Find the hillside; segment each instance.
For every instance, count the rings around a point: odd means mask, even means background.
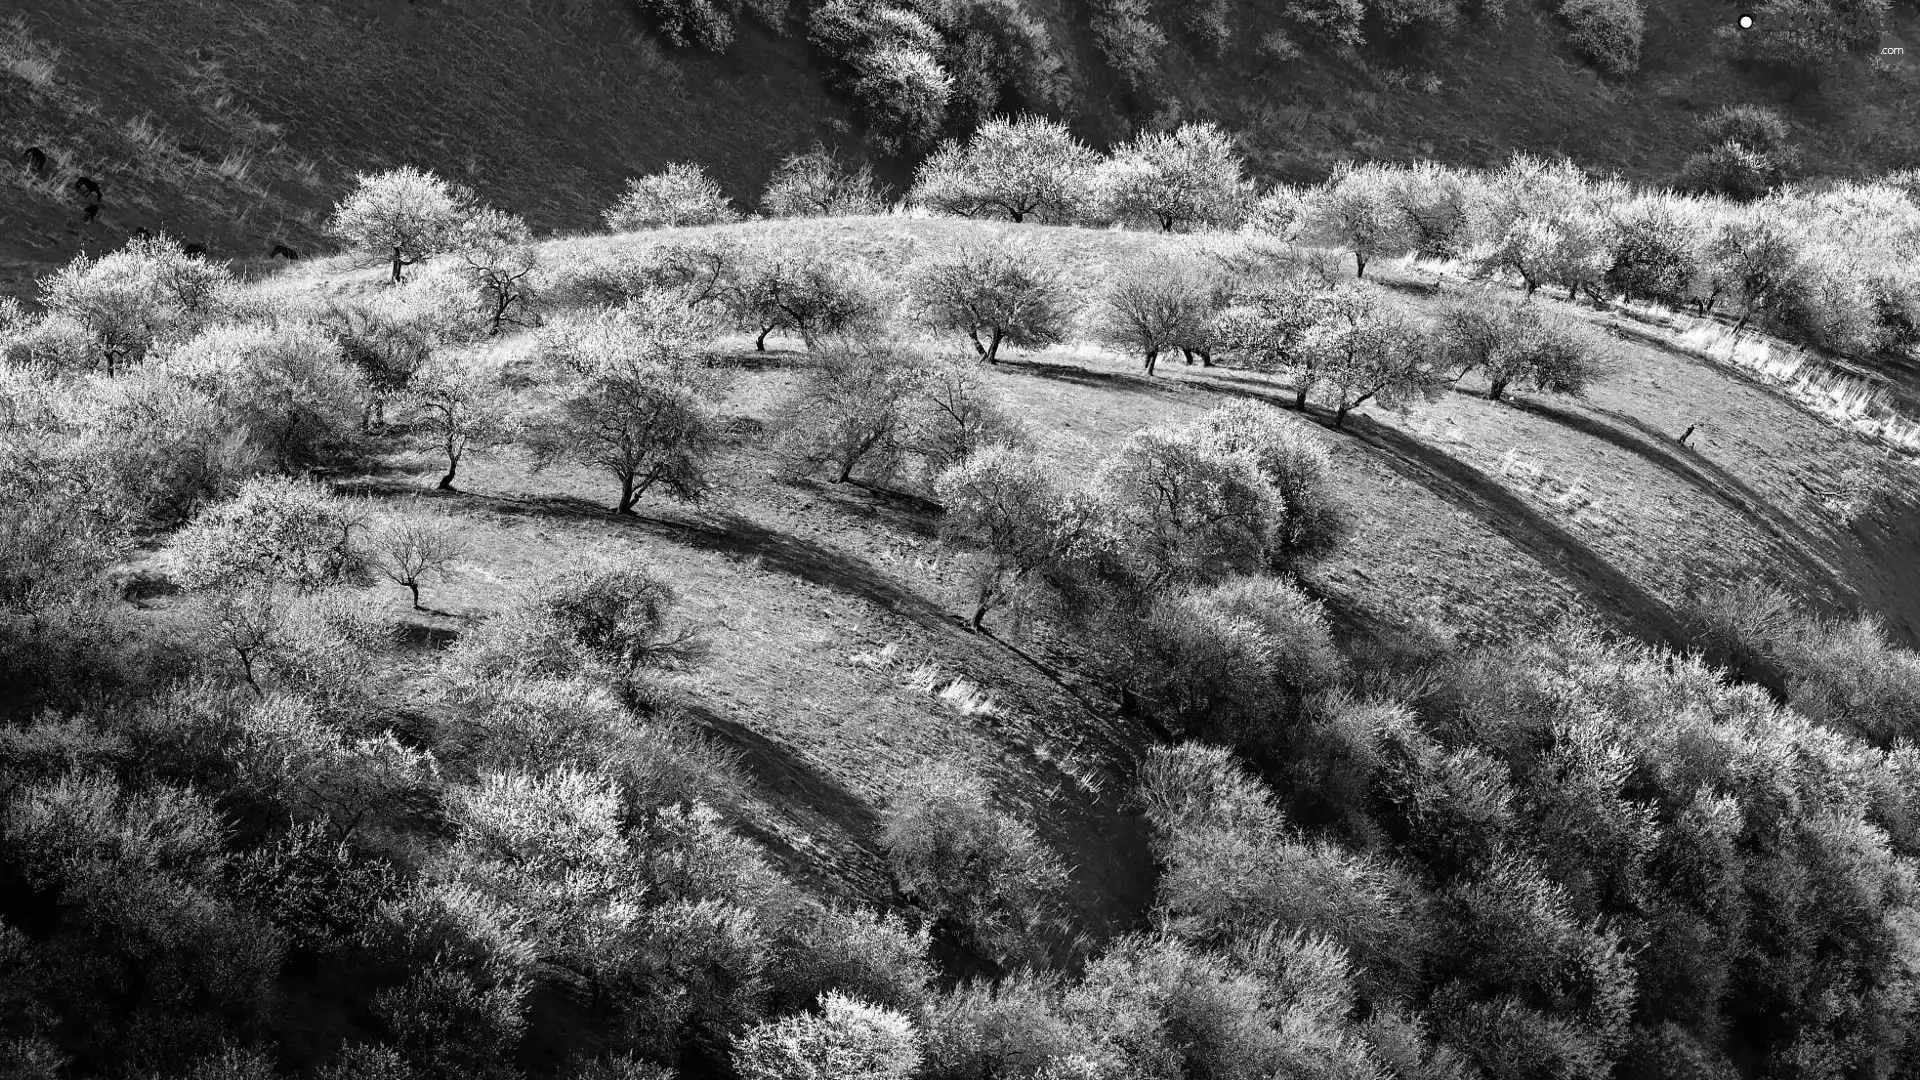
[[[308,253],[323,244],[317,227],[354,172],[412,163],[464,182],[541,230],[590,228],[625,178],[685,158],[705,164],[737,200],[750,204],[779,156],[819,140],[857,150],[862,138],[846,102],[825,91],[822,59],[797,26],[783,39],[747,21],[725,55],[665,47],[625,0],[576,0],[556,7],[492,0],[459,3],[358,0],[334,4],[199,0],[185,7],[116,0],[23,0],[0,30],[0,148],[0,291],[26,295],[31,277],[79,252],[115,248],[136,228],[164,229],[230,258],[261,258],[278,242]],[[1494,164],[1516,149],[1569,154],[1586,166],[1640,180],[1662,180],[1697,146],[1694,117],[1732,101],[1781,102],[1797,126],[1811,174],[1876,172],[1920,161],[1914,79],[1872,77],[1860,63],[1845,65],[1821,89],[1800,91],[1734,69],[1712,34],[1735,16],[1734,4],[1656,0],[1650,5],[1643,70],[1621,81],[1602,77],[1572,52],[1545,2],[1516,3],[1501,25],[1467,24],[1456,41],[1395,50],[1371,47],[1358,62],[1315,53],[1281,64],[1260,52],[1260,38],[1278,23],[1268,3],[1233,5],[1234,42],[1216,59],[1174,50],[1163,56],[1158,120],[1211,118],[1237,132],[1260,179],[1315,180],[1339,160],[1431,158],[1460,165]],[[1068,113],[1085,136],[1102,145],[1126,137],[1137,117],[1094,52],[1081,2],[1036,4],[1065,67]],[[103,207],[91,223],[69,185],[83,174],[101,183]],[[44,147],[54,164],[43,177],[18,167],[26,146]],[[901,182],[912,163],[888,161],[882,173]]]
[[[777,464],[761,432],[810,364],[798,341],[775,338],[765,356],[738,340],[723,491],[704,508],[652,500],[635,521],[608,517],[602,475],[568,468],[533,473],[519,450],[481,451],[463,470],[460,494],[431,491],[441,468],[425,458],[396,454],[371,476],[338,480],[345,489],[454,516],[471,545],[465,561],[429,604],[448,613],[420,621],[420,634],[443,639],[497,605],[504,589],[563,566],[607,560],[651,566],[682,592],[688,610],[712,632],[718,663],[675,680],[702,726],[742,759],[780,815],[773,839],[792,870],[873,902],[888,897],[873,838],[877,810],[894,786],[930,762],[954,757],[987,774],[1077,867],[1076,903],[1090,933],[1136,925],[1152,883],[1137,820],[1121,803],[1147,739],[1131,722],[1113,720],[1111,689],[1085,678],[1069,642],[984,639],[964,632],[962,582],[935,540],[936,514],[922,499],[863,487],[774,479]],[[1306,578],[1353,639],[1438,624],[1475,643],[1522,640],[1575,613],[1647,642],[1684,645],[1677,614],[1690,585],[1774,580],[1830,611],[1880,614],[1902,642],[1920,641],[1920,506],[1905,483],[1861,521],[1843,526],[1821,500],[1851,467],[1903,478],[1912,466],[1731,369],[1679,350],[1665,333],[1620,338],[1619,368],[1584,400],[1537,397],[1490,403],[1472,379],[1413,417],[1366,409],[1331,437],[1339,487],[1358,511],[1354,539]],[[983,374],[1031,429],[1061,476],[1083,476],[1136,430],[1186,421],[1236,398],[1291,403],[1284,379],[1164,363],[1157,378],[1140,373],[1138,360],[1082,342],[1012,358]],[[1167,240],[1139,233],[890,218],[767,223],[550,242],[549,258],[569,260],[703,237],[761,235],[792,245],[830,243],[886,274],[986,231],[1028,238],[1090,283]],[[381,275],[327,259],[287,270],[282,282],[296,293],[346,298],[378,291]],[[970,717],[901,682],[923,660],[990,693],[996,712]],[[1432,275],[1396,265],[1385,276],[1424,306]],[[494,365],[530,346],[525,333],[484,348],[472,362]],[[862,662],[885,648],[899,659],[891,669]],[[1291,419],[1323,430],[1324,417]]]

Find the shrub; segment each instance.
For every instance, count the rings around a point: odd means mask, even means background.
[[[505,393],[488,381],[484,374],[444,353],[427,358],[408,379],[406,388],[394,402],[411,441],[444,457],[449,467],[436,484],[437,490],[452,491],[460,466],[472,448],[503,441],[511,430],[511,401]]]
[[[920,1057],[915,1030],[906,1015],[828,991],[821,999],[819,1015],[803,1014],[751,1027],[738,1038],[733,1053],[734,1068],[744,1080],[904,1080],[918,1069]]]
[[[1265,481],[1254,454],[1223,449],[1203,428],[1195,427],[1151,429],[1134,433],[1104,465],[1095,483],[1105,504],[1127,574],[1143,594],[1171,584],[1214,582],[1235,574],[1257,573],[1267,565],[1279,507],[1275,490]]]
[[[822,992],[832,991],[915,1016],[922,1015],[930,1000],[935,971],[927,956],[929,938],[926,930],[911,931],[899,916],[835,905],[805,902],[781,923],[779,946],[781,958],[773,967],[773,1001],[777,1007],[785,1001],[798,1010],[817,998]]]
[[[640,668],[680,665],[704,655],[704,649],[691,626],[671,624],[670,613],[679,597],[671,587],[640,568],[576,572],[551,583],[541,602],[541,612],[591,656],[612,668],[629,684]]]
[[[1799,230],[1781,214],[1764,209],[1722,220],[1708,243],[1705,254],[1711,272],[1742,311],[1734,330],[1736,337],[1755,315],[1771,311],[1795,275],[1800,262],[1803,242]]]
[[[1292,724],[1306,694],[1332,684],[1343,666],[1320,605],[1292,586],[1276,578],[1252,577],[1230,580],[1214,586],[1180,589],[1159,599],[1146,617],[1137,648],[1144,662],[1136,667],[1136,692],[1176,734],[1192,734],[1240,745],[1268,746],[1274,729]]]
[[[725,53],[735,37],[734,21],[740,9],[740,0],[637,0],[636,7],[649,19],[665,41],[675,48],[694,46],[716,53]]]
[[[1113,277],[1100,304],[1094,310],[1096,334],[1110,346],[1144,355],[1144,370],[1152,376],[1161,353],[1207,336],[1221,299],[1208,268],[1195,260],[1154,256],[1129,265]]]
[[[1345,540],[1352,528],[1351,513],[1336,488],[1326,441],[1297,424],[1288,422],[1271,406],[1243,401],[1216,408],[1199,419],[1195,425],[1204,441],[1217,452],[1247,455],[1277,500],[1265,542],[1269,568],[1294,571],[1329,554]]]
[[[869,167],[864,164],[852,171],[837,155],[818,143],[810,151],[788,155],[776,169],[761,199],[761,210],[770,217],[826,217],[876,214],[886,209]]]
[[[363,446],[364,420],[370,409],[371,393],[365,377],[345,361],[338,347],[314,326],[295,323],[275,327],[256,324],[228,324],[212,327],[154,360],[139,378],[172,381],[196,393],[222,413],[233,439],[244,439],[261,462],[289,472],[350,461]]]
[[[435,964],[413,971],[403,984],[375,992],[371,1010],[401,1056],[415,1072],[428,1075],[469,1077],[475,1080],[510,1080],[519,1073],[511,1064],[525,1028],[525,986],[510,982],[487,984],[458,969]]]
[[[1371,400],[1404,412],[1416,402],[1435,400],[1444,390],[1444,382],[1427,328],[1376,296],[1351,286],[1327,301],[1328,318],[1309,336],[1304,363],[1297,366],[1297,396],[1303,399],[1310,391],[1334,409],[1334,427],[1341,428],[1349,411]]]
[[[354,510],[315,483],[287,479],[261,478],[246,482],[232,499],[204,510],[174,536],[168,551],[177,577],[188,589],[283,584],[304,590],[360,579],[363,558],[353,533],[361,524]]]
[[[1243,176],[1244,163],[1229,135],[1212,123],[1188,123],[1169,133],[1144,133],[1114,150],[1112,157],[1098,168],[1096,180],[1099,201],[1105,215],[1118,220],[1144,219],[1156,223],[1163,232],[1191,229],[1232,227],[1244,220],[1253,198],[1252,184]]]
[[[1074,222],[1084,215],[1090,205],[1096,154],[1058,122],[1025,114],[1017,118],[988,120],[965,142],[946,142],[919,166],[909,200],[934,212],[965,217],[1005,217],[1013,221]]]
[[[1443,38],[1459,28],[1461,0],[1369,0],[1373,15],[1389,36],[1422,33]]]
[[[1059,860],[1024,823],[991,808],[987,789],[980,782],[948,765],[918,771],[888,802],[883,814],[880,842],[900,891],[957,932],[962,941],[989,959],[1002,962],[1033,953],[1069,879]]]
[[[727,301],[735,317],[756,337],[756,350],[764,352],[766,337],[775,329],[797,332],[811,351],[823,338],[870,335],[885,324],[888,313],[879,281],[869,272],[834,252],[808,243],[796,249],[768,244],[747,252],[740,261],[740,272],[728,288]]]
[[[215,315],[216,288],[228,278],[225,266],[182,255],[165,237],[132,241],[125,249],[94,259],[81,254],[60,271],[40,281],[40,297],[49,317],[30,325],[8,352],[19,351],[23,360],[66,368],[77,361],[112,376],[144,358],[157,345],[189,335]]]
[[[1722,196],[1740,202],[1750,202],[1764,197],[1784,181],[1784,173],[1777,161],[1730,140],[1688,157],[1675,181],[1681,190]]]
[[[1037,248],[1018,239],[1010,244],[966,243],[945,257],[936,257],[917,269],[911,287],[926,321],[935,328],[965,333],[981,357],[995,364],[1002,343],[1024,349],[1041,349],[1067,340],[1073,317],[1073,299],[1058,267],[1049,264]]]
[[[1788,673],[1788,696],[1797,710],[1837,728],[1852,731],[1881,746],[1912,737],[1920,720],[1920,655],[1892,645],[1882,624],[1869,616],[1861,619],[1807,622],[1798,633],[1787,637],[1777,651]]]
[[[455,526],[441,519],[409,515],[382,520],[370,530],[366,545],[373,568],[384,578],[408,590],[414,610],[421,610],[419,588],[424,579],[444,576],[466,550],[463,539]]]
[[[1366,11],[1364,0],[1295,0],[1284,8],[1285,16],[1309,34],[1336,48],[1353,48],[1363,42],[1362,25]]]
[[[977,365],[961,356],[933,360],[924,367],[919,392],[904,439],[904,449],[918,461],[928,481],[983,451],[1000,448],[1031,451],[1031,440],[1025,427],[1002,406],[1000,397],[982,378]]]
[[[952,79],[933,54],[913,47],[887,46],[868,51],[853,61],[856,73],[851,86],[853,96],[861,106],[882,152],[905,155],[934,141],[945,119],[952,92]]]
[[[1375,165],[1343,165],[1327,183],[1307,194],[1305,230],[1309,238],[1351,251],[1356,260],[1356,276],[1363,276],[1368,262],[1377,257],[1395,257],[1409,253],[1416,242],[1407,215],[1402,211],[1401,190],[1394,172],[1387,167]]]
[[[948,112],[950,126],[959,130],[975,130],[999,116],[1036,108],[1057,113],[1066,96],[1065,70],[1043,20],[1019,0],[967,0],[958,4],[929,6],[928,11],[943,39],[940,61],[954,81]]]
[[[337,204],[327,230],[353,251],[362,252],[391,267],[391,280],[397,285],[402,279],[403,268],[458,248],[462,231],[474,211],[473,192],[409,165],[382,173],[356,175],[356,188]]]
[[[547,388],[538,417],[524,425],[537,469],[565,460],[589,466],[608,474],[621,488],[613,513],[631,514],[637,501],[656,486],[683,500],[699,500],[709,488],[705,466],[719,444],[712,404],[722,385],[695,344],[698,330],[684,308],[667,303],[614,310],[563,328],[549,341],[549,358],[558,375],[557,385]]]
[[[33,987],[32,1007],[65,1045],[86,1046],[96,1067],[120,1073],[145,1064],[182,1065],[216,1052],[243,1032],[256,1031],[271,1009],[286,942],[271,926],[232,906],[221,896],[224,828],[214,808],[201,796],[178,788],[128,789],[106,776],[73,773],[52,781],[12,785],[0,814],[4,869],[18,898],[34,897],[58,917],[29,941],[0,942],[9,962],[9,989]],[[137,998],[123,994],[130,985],[146,988]]]
[[[1010,448],[989,448],[940,474],[934,488],[946,511],[941,522],[942,536],[950,543],[977,548],[983,554],[973,573],[974,607],[969,624],[977,631],[988,612],[1022,599],[1027,590],[1041,586],[1050,571],[1067,556],[1088,530],[1091,507],[1086,500],[1076,500],[1056,483],[1049,469],[1026,453]]]
[[[1144,0],[1102,0],[1096,5],[1089,24],[1096,48],[1127,90],[1135,94],[1143,94],[1151,89],[1159,64],[1169,44],[1164,31],[1155,19],[1150,5]]]
[[[1392,199],[1404,223],[1415,254],[1421,258],[1453,259],[1464,251],[1470,229],[1471,189],[1468,179],[1453,169],[1425,161],[1394,171],[1389,178]]]
[[[628,179],[624,193],[602,216],[609,230],[619,232],[645,229],[722,224],[737,220],[739,215],[718,185],[701,166],[691,163],[673,163],[660,172]]]
[[[776,422],[781,453],[800,474],[826,469],[837,484],[853,480],[856,470],[867,483],[887,483],[897,476],[907,458],[911,428],[926,378],[922,360],[909,349],[892,341],[837,344],[822,357],[822,362],[782,408]]]
[[[1707,222],[1699,208],[1690,203],[1664,198],[1642,196],[1614,209],[1611,216],[1611,234],[1607,243],[1613,259],[1602,280],[1609,289],[1631,300],[1654,302],[1677,308],[1692,299],[1704,272],[1702,260],[1707,237]]]
[[[344,735],[321,715],[317,705],[292,693],[267,695],[244,720],[228,754],[233,770],[233,791],[257,807],[269,808],[270,819],[325,826],[333,839],[340,843],[399,828],[431,806],[438,787],[437,765],[430,754],[403,746],[390,732],[358,737]]]
[[[1560,15],[1569,24],[1569,43],[1590,59],[1605,73],[1624,77],[1638,69],[1644,29],[1644,15],[1640,0],[1561,0]]]
[[[1155,847],[1164,871],[1156,902],[1165,926],[1184,939],[1200,942],[1248,941],[1270,927],[1283,934],[1306,933],[1324,937],[1345,947],[1362,967],[1360,983],[1370,994],[1391,994],[1408,985],[1420,968],[1426,935],[1412,883],[1393,864],[1298,835],[1275,805],[1271,791],[1222,751],[1169,746],[1155,751],[1141,774],[1144,786],[1138,795],[1156,827]]]
[[[1441,358],[1438,364],[1458,376],[1480,369],[1487,379],[1489,400],[1500,400],[1509,386],[1516,384],[1535,391],[1577,396],[1606,373],[1601,340],[1581,322],[1531,303],[1501,304],[1483,298],[1473,297],[1452,300],[1442,308],[1435,334]]]

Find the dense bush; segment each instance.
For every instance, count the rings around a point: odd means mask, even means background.
[[[127,247],[94,260],[83,255],[40,283],[40,297],[49,317],[43,322],[25,324],[26,332],[7,352],[18,353],[20,360],[66,370],[98,369],[111,376],[140,361],[156,345],[188,336],[219,313],[219,285],[229,280],[224,266],[181,254],[165,236],[130,242]]]
[[[742,254],[737,264],[739,272],[723,283],[723,301],[742,327],[755,335],[755,350],[764,351],[767,336],[776,329],[798,334],[811,351],[830,338],[863,336],[883,325],[890,313],[879,280],[861,264],[840,257],[840,253],[816,244],[785,245],[767,241]]]
[[[1096,154],[1058,122],[1030,115],[987,121],[965,142],[946,142],[919,166],[909,200],[936,212],[966,217],[1004,217],[1016,222],[1073,223],[1089,211],[1092,202]]]
[[[629,179],[621,196],[603,215],[608,229],[617,232],[645,229],[718,224],[737,220],[739,215],[720,187],[698,164],[674,162],[661,172]]]
[[[1102,215],[1111,220],[1145,220],[1166,232],[1232,227],[1244,220],[1253,197],[1252,185],[1244,176],[1244,163],[1230,135],[1211,123],[1188,123],[1170,132],[1146,132],[1114,149],[1111,157],[1099,166],[1095,179],[1096,198]]]
[[[962,942],[992,961],[1005,962],[1038,957],[1067,881],[1066,869],[1026,824],[991,807],[988,790],[979,781],[948,765],[924,770],[887,802],[880,841],[898,888]]]
[[[1208,266],[1196,259],[1156,256],[1139,260],[1121,269],[1107,284],[1105,295],[1091,313],[1096,320],[1095,333],[1101,340],[1118,349],[1143,356],[1143,369],[1153,375],[1161,354],[1210,336],[1210,328],[1218,309],[1220,299]]]
[[[1135,692],[1174,732],[1242,746],[1262,746],[1272,729],[1293,722],[1306,694],[1331,685],[1343,667],[1319,605],[1280,579],[1254,577],[1231,580],[1212,587],[1179,589],[1160,599],[1144,620]]]
[[[979,355],[990,363],[997,361],[1002,344],[1024,349],[1038,349],[1066,341],[1074,319],[1074,299],[1063,281],[1063,274],[1034,246],[1017,240],[1007,244],[983,243],[964,244],[948,255],[929,260],[915,271],[911,288],[925,320],[935,328],[966,334]]]
[[[1440,365],[1455,379],[1479,370],[1488,382],[1488,398],[1498,401],[1513,384],[1535,391],[1579,396],[1608,370],[1600,338],[1579,321],[1532,303],[1503,304],[1484,297],[1468,296],[1451,301],[1442,309],[1435,332],[1441,354]]]
[[[788,155],[776,169],[761,197],[761,210],[770,217],[824,217],[875,214],[886,208],[876,186],[870,166],[863,164],[854,171],[823,146],[817,144],[807,152]]]
[[[1313,327],[1292,370],[1298,405],[1303,408],[1308,397],[1315,397],[1334,410],[1334,427],[1341,428],[1351,410],[1371,401],[1404,412],[1417,403],[1434,401],[1444,388],[1444,375],[1429,328],[1384,296],[1358,285],[1345,287],[1323,300],[1324,320]]]
[[[631,514],[637,501],[656,487],[682,500],[699,499],[708,488],[706,464],[719,443],[713,401],[723,385],[698,346],[697,326],[683,309],[669,301],[650,306],[621,308],[557,328],[549,340],[550,378],[535,416],[524,428],[538,467],[568,460],[607,473],[620,487],[615,514]]]
[[[733,1055],[735,1069],[744,1080],[904,1080],[917,1070],[920,1058],[914,1027],[905,1015],[831,992],[821,998],[819,1015],[801,1014],[751,1028],[738,1039]]]
[[[353,251],[364,253],[375,262],[390,265],[392,282],[400,283],[404,267],[459,248],[476,208],[473,192],[409,165],[382,173],[357,175],[355,188],[336,207],[327,230]]]
[[[1562,0],[1559,11],[1569,26],[1569,43],[1593,61],[1602,71],[1615,76],[1629,75],[1638,69],[1643,38],[1645,17],[1640,0]]]
[[[865,482],[884,484],[898,477],[907,464],[915,409],[924,384],[925,372],[920,356],[901,344],[884,341],[838,343],[824,352],[818,367],[785,404],[776,422],[780,449],[794,471],[801,475],[824,470],[836,484],[859,478]]]

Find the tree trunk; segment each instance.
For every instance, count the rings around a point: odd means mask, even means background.
[[[855,459],[850,456],[843,465],[833,483],[846,483],[850,478],[851,471],[854,466]]]
[[[1336,408],[1333,425],[1334,429],[1344,430],[1344,422],[1348,413],[1353,406],[1343,404]]]
[[[621,478],[622,486],[620,500],[614,511],[615,515],[629,515],[633,513],[633,506],[637,498],[633,476],[629,474]]]
[[[1504,392],[1508,384],[1508,380],[1504,379],[1490,380],[1489,387],[1488,396],[1490,400],[1497,401],[1501,400]]]
[[[983,358],[987,358],[991,362],[989,351],[980,338],[977,328],[970,328],[968,332],[973,344],[975,345],[977,355]]]
[[[1367,257],[1362,252],[1355,251],[1356,265],[1356,278],[1363,278],[1367,263]]]
[[[1311,384],[1304,384],[1296,389],[1295,404],[1295,408],[1303,412],[1307,409],[1307,401]]]
[[[449,468],[437,484],[437,490],[448,491],[455,491],[454,484],[459,460],[457,456],[449,455]]]
[[[417,611],[422,610],[422,606],[420,602],[419,586],[417,581],[410,580],[406,584],[410,591],[412,598],[413,609]]]
[[[1579,285],[1577,283],[1569,287],[1569,294],[1567,299],[1569,303],[1574,302],[1577,298]]]
[[[981,632],[984,618],[989,606],[991,588],[983,584],[978,591],[975,608],[969,620],[969,628],[976,633]]]
[[[1157,361],[1158,350],[1148,350],[1145,355],[1144,368],[1145,372],[1150,376],[1154,374]]]
[[[1198,354],[1203,368],[1210,368],[1213,364],[1210,349],[1200,349]]]
[[[1184,362],[1186,366],[1192,366],[1194,362],[1195,356],[1194,352],[1190,349],[1182,347]]]
[[[1004,335],[1002,330],[996,327],[991,334],[989,344],[984,354],[987,361],[991,364],[997,364],[997,351],[1003,340]]]
[[[402,249],[397,246],[393,249],[391,261],[391,281],[395,284],[401,283],[402,279],[403,258]]]
[[[755,346],[756,350],[762,352],[766,351],[765,342],[768,335],[773,328],[770,324],[761,330],[757,337]]]

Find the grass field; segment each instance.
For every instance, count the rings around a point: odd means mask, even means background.
[[[934,537],[937,509],[916,495],[777,478],[759,427],[809,364],[799,342],[776,340],[766,355],[737,340],[721,491],[698,507],[646,500],[637,519],[609,516],[610,485],[594,473],[562,468],[537,472],[511,447],[481,454],[463,468],[459,493],[433,492],[437,463],[401,452],[339,485],[393,508],[453,516],[469,549],[450,581],[426,588],[427,615],[408,612],[402,589],[388,593],[421,640],[446,642],[534,577],[584,563],[645,564],[676,587],[713,642],[713,660],[669,679],[669,690],[701,727],[734,753],[772,807],[759,831],[791,873],[836,892],[882,900],[889,886],[874,845],[879,805],[903,778],[937,760],[960,760],[993,779],[1004,800],[1075,864],[1078,916],[1098,935],[1137,923],[1151,892],[1151,868],[1140,823],[1122,801],[1144,734],[1129,727],[1065,642],[1043,634],[1015,641],[965,632],[957,576]],[[1351,542],[1307,579],[1348,632],[1375,631],[1430,614],[1480,640],[1524,636],[1574,611],[1628,635],[1678,643],[1677,607],[1691,583],[1757,577],[1782,581],[1824,609],[1879,612],[1903,642],[1920,640],[1919,536],[1908,461],[1741,370],[1679,349],[1671,332],[1623,325],[1617,371],[1583,401],[1526,396],[1490,403],[1472,380],[1411,418],[1365,409],[1328,437],[1359,524]],[[1191,418],[1238,396],[1290,401],[1284,382],[1226,368],[1167,366],[1150,379],[1135,360],[1079,343],[1010,359],[986,375],[1065,475],[1080,476],[1136,429]],[[982,229],[966,222],[885,218],[728,226],[731,231],[807,232],[885,270]],[[1104,266],[1159,238],[1130,233],[990,225],[1052,249],[1090,289]],[[380,288],[380,273],[325,259],[286,270],[283,286],[340,296]],[[1826,503],[1852,469],[1901,485],[1849,526]],[[553,242],[549,258],[682,235],[666,232]],[[1431,274],[1388,265],[1382,278],[1422,302]],[[530,344],[524,333],[483,347],[509,355]],[[1581,310],[1603,324],[1621,316]]]

